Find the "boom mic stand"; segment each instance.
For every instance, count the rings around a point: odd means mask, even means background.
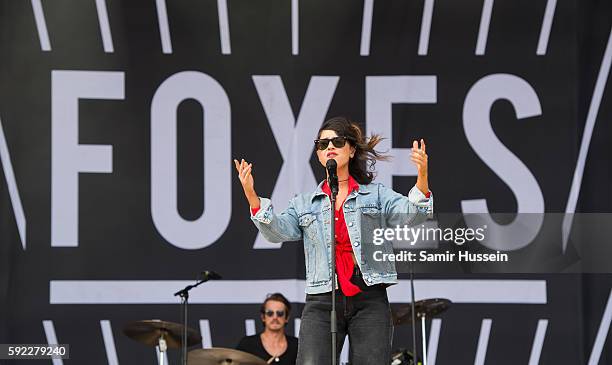
[[[193,285],[189,285],[174,294],[174,296],[178,296],[181,298],[182,316],[183,321],[182,346],[181,355],[182,359],[181,363],[184,365],[187,365],[187,329],[188,307],[189,291],[207,281],[221,279],[222,277],[218,274],[212,271],[205,271],[201,273],[202,278]]]

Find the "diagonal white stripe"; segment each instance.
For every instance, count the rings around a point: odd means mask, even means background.
[[[474,364],[477,365],[484,365],[485,361],[488,344],[491,329],[492,319],[483,319],[482,321],[479,339],[478,342],[477,351]]]
[[[113,333],[112,332],[112,328],[109,320],[101,320],[100,322],[101,330],[107,358],[109,365],[117,365],[119,364],[115,346]]]
[[[566,207],[566,213],[562,225],[562,236],[563,252],[565,252],[575,211],[580,190],[585,165],[591,139],[600,105],[602,100],[608,77],[612,61],[612,28],[611,30],[602,61],[587,116],[578,158]]]
[[[256,334],[256,332],[255,321],[252,319],[246,319],[245,322],[245,328],[246,336],[250,336]]]
[[[598,365],[600,358],[606,339],[608,335],[610,324],[612,320],[612,292],[611,290],[600,324],[593,347],[591,354],[589,358],[588,365]]]
[[[202,348],[212,348],[212,341],[209,320],[201,320],[199,321],[200,325],[200,329],[202,340]]]
[[[31,0],[34,15],[40,43],[41,50],[46,51],[51,51],[51,47],[49,38],[46,24],[42,7],[41,0]]]
[[[348,336],[347,335],[344,341],[340,355],[340,364],[350,364],[349,359],[350,345]]]
[[[545,55],[546,53],[552,25],[556,6],[557,0],[548,0],[547,3],[543,19],[536,55]]]
[[[160,34],[162,46],[162,50],[164,54],[171,54],[172,52],[171,38],[170,36],[169,25],[165,0],[156,0],[156,4],[158,20]]]
[[[96,5],[98,16],[99,24],[103,42],[104,51],[107,53],[113,53],[114,51],[113,43],[111,33],[109,21],[106,4],[106,0],[96,0]]]
[[[229,25],[228,13],[227,0],[217,0],[218,15],[219,21],[219,25],[221,48],[222,54],[231,54],[230,34]]]
[[[372,27],[373,10],[374,0],[364,0],[364,5],[362,25],[362,29],[360,49],[360,56],[368,56],[370,52],[371,31]]]
[[[45,334],[47,340],[47,344],[51,345],[55,345],[59,344],[55,331],[53,321],[49,320],[43,320],[43,326]],[[58,358],[54,358],[53,360],[52,358],[52,364],[55,365],[63,365],[63,360]]]
[[[301,318],[295,318],[294,321],[294,337],[299,337],[299,331],[301,323]]]
[[[540,319],[538,322],[529,360],[528,365],[538,365],[544,341],[548,323],[548,319]]]
[[[2,165],[14,213],[23,249],[26,250],[26,219],[18,189],[13,169],[6,139],[3,130],[2,124],[0,120],[0,161]]]
[[[421,26],[419,43],[418,50],[418,55],[427,55],[428,51],[428,46],[429,42],[432,19],[433,14],[434,0],[425,0],[423,11],[422,22]]]
[[[435,365],[436,362],[438,345],[442,320],[440,319],[433,319],[431,322],[431,326],[429,338],[428,342],[427,359],[427,365]]]
[[[484,55],[486,48],[487,41],[494,0],[484,0],[483,8],[482,10],[481,19],[477,41],[477,44],[475,54],[478,55]]]

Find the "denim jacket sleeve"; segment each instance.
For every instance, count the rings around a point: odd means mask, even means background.
[[[296,241],[302,239],[302,232],[299,226],[299,222],[297,213],[295,209],[294,199],[290,200],[288,208],[279,214],[274,213],[270,199],[264,198],[260,198],[260,208],[255,215],[251,215],[251,219],[262,234],[269,242],[278,243],[289,241]]]
[[[379,187],[379,196],[384,214],[390,220],[401,220],[404,224],[415,225],[423,222],[428,219],[433,217],[433,192],[428,199],[415,185],[410,191],[407,196],[398,193],[393,190],[388,188],[381,184]],[[399,224],[399,222],[388,222],[394,224]]]

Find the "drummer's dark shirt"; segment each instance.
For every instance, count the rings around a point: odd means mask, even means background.
[[[250,353],[261,358],[265,361],[267,361],[273,356],[267,353],[261,341],[260,332],[259,334],[244,337],[240,342],[236,348],[238,350]],[[274,360],[269,364],[274,365],[295,365],[297,356],[298,342],[298,338],[291,336],[286,336],[287,344],[287,350],[279,357],[279,361]]]

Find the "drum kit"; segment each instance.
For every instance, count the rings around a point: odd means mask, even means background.
[[[160,365],[163,365],[163,353],[168,349],[178,349],[182,348],[185,327],[181,324],[159,320],[143,320],[127,323],[123,329],[123,333],[128,337],[144,345],[159,348],[160,354]],[[269,364],[261,358],[245,352],[227,348],[209,348],[193,350],[188,352],[187,361],[188,365],[264,365]],[[440,299],[436,298],[417,301],[414,306],[417,317],[421,319],[424,349],[426,341],[425,336],[425,320],[438,315],[449,308],[451,301],[447,299]],[[409,303],[392,307],[392,318],[394,326],[412,324],[412,307]],[[411,353],[404,349],[400,349],[392,354],[392,365],[415,365],[414,359]],[[186,344],[190,347],[201,343],[201,337],[195,329],[187,328]]]
[[[130,338],[147,346],[155,347],[159,345],[160,355],[160,365],[163,365],[163,354],[168,348],[175,349],[181,349],[183,344],[182,340],[184,328],[182,324],[158,320],[143,320],[131,322],[125,325],[123,333]],[[199,349],[188,352],[187,361],[188,365],[266,365],[267,362],[258,357],[245,352],[232,349],[222,348],[210,348],[208,349]],[[193,329],[187,327],[187,345],[191,347],[201,342],[201,336]]]
[[[434,298],[421,300],[414,303],[416,318],[420,318],[421,322],[424,365],[427,365],[426,342],[426,319],[435,317],[449,308],[452,302],[448,299]],[[412,310],[413,306],[410,304],[402,304],[392,308],[392,318],[394,326],[407,325],[412,323]],[[391,365],[412,365],[421,364],[419,360],[415,361],[413,354],[405,349],[399,349],[392,354]]]

